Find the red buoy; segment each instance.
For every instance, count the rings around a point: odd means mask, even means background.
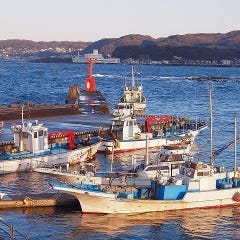
[[[96,91],[95,87],[96,87],[95,79],[92,74],[94,61],[91,57],[88,62],[88,76],[85,80],[85,91]]]

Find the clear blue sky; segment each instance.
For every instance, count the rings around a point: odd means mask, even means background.
[[[136,34],[149,35],[155,38],[177,34],[196,33],[225,33],[234,30],[240,30],[240,0],[0,0],[0,39],[27,39],[37,41],[67,40],[70,41],[96,41],[105,38],[110,38],[119,37],[130,34]]]

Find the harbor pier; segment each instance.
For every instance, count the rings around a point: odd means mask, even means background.
[[[0,209],[4,209],[4,210],[8,209],[21,208],[25,208],[46,207],[71,207],[69,206],[75,207],[80,206],[78,200],[74,197],[68,194],[64,193],[41,193],[37,194],[15,195],[4,195],[2,194],[0,202]]]

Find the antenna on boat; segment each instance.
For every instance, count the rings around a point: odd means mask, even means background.
[[[210,97],[209,101],[210,109],[210,164],[213,165],[214,165],[214,160],[213,145],[213,120],[212,122],[213,115],[213,110],[212,95],[212,84],[210,84],[209,87],[209,93]]]

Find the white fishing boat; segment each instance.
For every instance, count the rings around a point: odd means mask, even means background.
[[[147,184],[143,184],[146,186],[151,184],[151,181],[161,176],[161,178],[170,179],[168,178],[174,177],[178,174],[182,164],[186,161],[190,161],[193,157],[191,149],[192,145],[190,142],[184,142],[176,144],[162,146],[161,150],[156,153],[153,155],[151,163],[148,163],[148,160],[145,161],[145,164],[140,164],[132,171],[138,174],[137,177],[140,179],[147,179],[149,180]]]
[[[111,133],[106,137],[102,139],[102,143],[98,150],[99,153],[112,153],[113,150],[115,154],[144,149],[146,148],[146,139],[148,139],[148,147],[151,149],[160,150],[162,146],[171,144],[175,144],[180,143],[184,140],[188,139],[188,140],[193,142],[195,138],[201,131],[207,127],[206,123],[202,121],[195,122],[191,122],[183,118],[179,118],[168,116],[150,116],[146,118],[145,122],[145,126],[137,123],[137,119],[131,116],[125,116],[121,117],[116,117],[112,120]],[[156,128],[150,129],[154,122]],[[179,121],[176,126],[175,121]]]
[[[128,114],[141,115],[145,115],[146,105],[146,99],[143,94],[143,88],[142,84],[138,85],[136,84],[135,77],[135,72],[133,66],[132,68],[132,76],[131,85],[129,85],[125,84],[123,94],[124,95],[120,98],[113,111],[113,116],[117,117],[122,116],[128,116]]]
[[[132,189],[129,191],[113,191],[102,189],[96,184],[84,184],[80,187],[73,186],[63,183],[58,183],[53,186],[54,189],[69,193],[75,196],[80,202],[81,208],[84,213],[125,213],[130,214],[152,212],[159,212],[164,211],[216,207],[220,207],[234,205],[240,205],[240,183],[239,179],[234,186],[231,177],[230,179],[228,173],[214,172],[214,166],[202,163],[196,163],[190,162],[182,166],[180,173],[173,181],[166,183],[159,183],[159,181],[152,181],[149,187]],[[240,177],[240,172],[236,172],[235,177]]]
[[[0,146],[1,151],[0,158],[0,174],[32,170],[40,166],[47,165],[65,163],[67,162],[72,164],[84,161],[91,155],[95,154],[100,144],[99,138],[92,138],[90,143],[87,139],[82,139],[82,142],[75,142],[73,131],[54,133],[48,133],[48,128],[43,126],[44,125],[36,121],[26,121],[22,119],[21,124],[15,124],[10,128],[13,131],[14,143],[8,142],[2,143]],[[59,134],[65,141],[63,142],[59,142]],[[49,143],[51,139],[55,138],[56,141]]]
[[[102,172],[96,171],[96,165],[93,163],[87,163],[85,162],[81,164],[78,169],[69,167],[69,164],[60,165],[52,167],[46,167],[36,168],[34,171],[45,174],[49,174],[55,176],[61,181],[67,182],[73,184],[77,184],[81,182],[89,184],[99,184],[103,186],[107,186],[110,182],[112,186],[131,187],[143,187],[150,186],[152,180],[156,179],[160,176],[166,179],[177,175],[182,164],[187,160],[191,159],[191,144],[186,142],[186,143],[177,144],[169,146],[163,146],[159,152],[155,153],[149,163],[148,157],[145,157],[145,161],[143,163],[142,161],[137,164],[132,154],[132,164],[131,168],[127,171],[123,172],[117,172],[112,170],[112,165],[109,172]],[[146,156],[148,156],[148,151],[146,151]],[[111,163],[113,163],[113,158]]]

